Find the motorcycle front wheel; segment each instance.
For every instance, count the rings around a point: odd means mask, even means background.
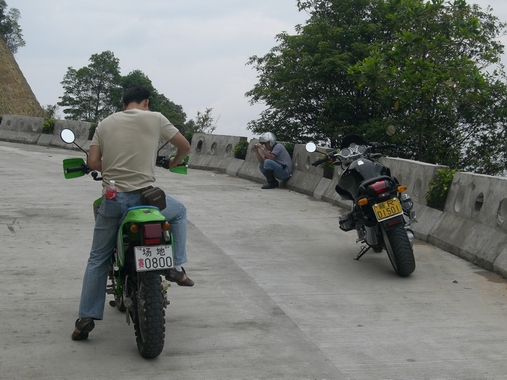
[[[415,269],[415,260],[412,247],[408,238],[407,234],[403,225],[401,224],[386,230],[382,227],[381,228],[385,246],[391,263],[396,273],[401,277],[406,277],[413,273]]]
[[[154,272],[146,272],[142,273],[137,273],[136,290],[133,299],[133,317],[137,346],[142,357],[147,358],[153,358],[158,356],[162,351],[164,346],[165,330],[165,304],[160,275]]]

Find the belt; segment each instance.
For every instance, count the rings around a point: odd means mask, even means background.
[[[141,194],[147,190],[154,188],[152,187],[154,186],[150,186],[136,190],[130,192],[136,194]]]

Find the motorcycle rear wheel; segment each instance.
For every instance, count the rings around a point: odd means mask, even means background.
[[[142,357],[147,358],[156,358],[162,351],[164,346],[165,330],[165,305],[160,275],[153,272],[145,272],[143,273],[137,273],[136,289],[135,296],[132,297],[133,301],[133,316],[137,347]]]
[[[407,234],[403,225],[401,224],[387,230],[381,228],[385,246],[391,263],[396,273],[401,277],[406,277],[413,273],[415,269],[415,260],[412,247],[408,238]]]

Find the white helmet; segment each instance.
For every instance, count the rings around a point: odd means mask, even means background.
[[[269,142],[272,149],[276,143],[276,136],[271,132],[266,132],[259,137],[259,141],[260,143],[264,143]]]

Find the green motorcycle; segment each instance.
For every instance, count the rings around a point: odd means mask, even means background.
[[[111,255],[111,262],[109,270],[109,280],[106,292],[113,295],[114,299],[109,304],[122,312],[126,312],[127,323],[133,320],[138,350],[143,358],[155,358],[163,351],[165,335],[165,309],[169,303],[167,296],[167,290],[169,283],[163,278],[166,271],[174,266],[173,257],[173,238],[170,225],[156,206],[144,205],[129,208],[125,216],[120,223],[118,231],[117,244]],[[83,176],[90,173],[95,181],[103,180],[96,171],[91,171],[83,158],[70,158],[62,160],[65,179],[71,179]],[[82,151],[87,154],[75,141],[75,134],[69,129],[63,129],[60,135],[62,140],[68,144],[74,144]],[[169,171],[187,175],[188,161],[188,156],[184,163]],[[156,165],[167,168],[170,157],[164,156],[157,156]],[[93,202],[94,217],[102,202],[102,197]]]

